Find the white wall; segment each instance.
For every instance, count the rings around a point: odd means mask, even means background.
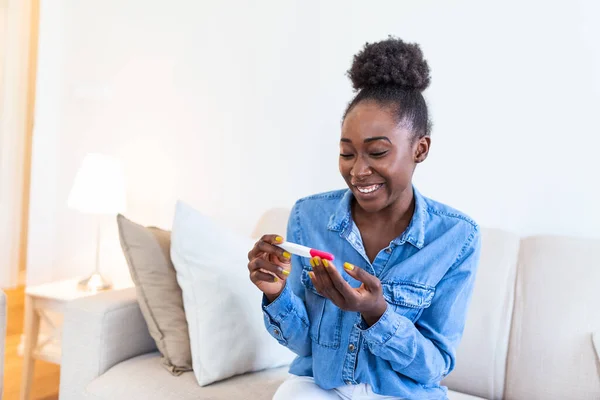
[[[484,225],[509,229],[523,234],[552,233],[600,237],[598,137],[600,125],[595,114],[600,107],[600,49],[594,39],[600,37],[600,29],[594,19],[600,8],[594,0],[561,2],[511,0],[502,2],[458,1],[252,1],[44,0],[42,4],[28,277],[29,284],[86,273],[93,259],[93,227],[89,220],[66,208],[66,198],[78,165],[86,152],[97,151],[115,155],[124,160],[128,182],[128,216],[142,223],[169,227],[175,201],[180,197],[248,234],[260,213],[273,206],[289,206],[300,196],[344,186],[336,168],[341,113],[352,94],[345,72],[364,42],[380,40],[390,33],[421,44],[432,68],[432,85],[426,93],[434,123],[432,155],[417,173],[416,182],[423,193],[467,212]],[[128,277],[113,229],[105,239],[104,268],[115,280]]]

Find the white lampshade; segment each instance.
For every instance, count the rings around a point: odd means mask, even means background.
[[[121,163],[117,160],[108,156],[100,154],[87,154],[76,176],[68,198],[68,206],[81,212],[95,214],[114,214],[123,213],[126,207],[125,180],[123,169]]]

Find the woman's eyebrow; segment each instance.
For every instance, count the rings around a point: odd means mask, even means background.
[[[384,136],[378,136],[374,137],[365,138],[364,143],[367,143],[379,140],[383,140],[387,141],[391,144],[392,143],[390,139],[388,137]],[[350,139],[346,138],[341,138],[340,140],[341,142],[352,143],[352,142]]]
[[[365,138],[364,143],[367,143],[379,140],[383,140],[387,141],[391,144],[392,143],[390,139],[388,137],[384,136],[378,136],[374,137]]]

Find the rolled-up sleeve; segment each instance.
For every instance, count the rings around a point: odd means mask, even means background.
[[[291,261],[292,268],[283,290],[273,302],[269,303],[268,299],[263,295],[262,306],[265,326],[269,333],[281,344],[300,356],[309,356],[312,352],[309,332],[310,324],[304,300],[304,288],[301,283],[301,277],[302,265],[298,256],[293,255]],[[287,237],[293,241],[299,242],[299,224],[296,204],[291,212],[287,229]]]

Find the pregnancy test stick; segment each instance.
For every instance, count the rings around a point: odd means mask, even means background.
[[[297,244],[289,242],[285,242],[280,244],[274,244],[277,246],[293,254],[300,256],[309,258],[314,257],[319,257],[323,259],[333,261],[334,257],[332,254]]]

